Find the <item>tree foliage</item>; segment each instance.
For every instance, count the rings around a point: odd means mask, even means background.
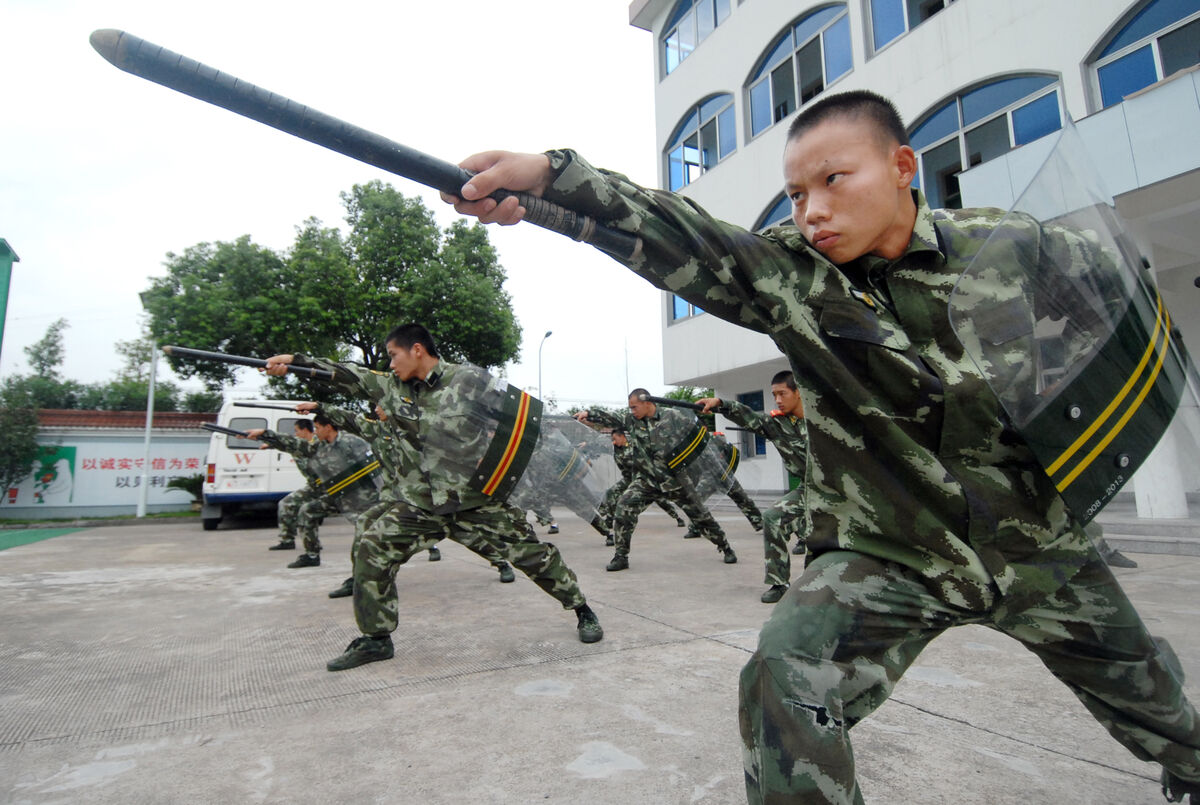
[[[394,325],[414,321],[425,324],[434,334],[446,359],[492,367],[517,357],[521,334],[503,284],[505,276],[484,227],[458,221],[443,232],[420,199],[406,197],[384,182],[373,181],[341,194],[349,229],[346,235],[312,217],[297,227],[295,241],[286,253],[278,254],[243,237],[231,243],[201,243],[166,257],[167,276],[153,279],[142,299],[150,315],[150,332],[161,343],[260,357],[281,353],[302,353],[339,358],[353,357],[377,369],[387,365],[382,340]],[[225,364],[172,359],[172,367],[183,377],[199,376],[213,389],[233,379],[233,368]],[[285,395],[313,396],[293,383],[283,383],[274,390]]]
[[[28,476],[32,469],[32,463],[38,449],[37,437],[38,421],[34,401],[27,388],[10,377],[0,387],[0,493],[15,486]]]

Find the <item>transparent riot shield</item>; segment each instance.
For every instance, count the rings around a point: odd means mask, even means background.
[[[611,454],[611,446],[607,437],[569,417],[546,416],[541,419],[539,439],[523,476],[508,498],[510,503],[526,510],[544,510],[555,505],[564,506],[586,521],[591,522],[596,516],[595,510],[607,489],[619,474]]]
[[[733,484],[735,471],[740,457],[738,449],[731,445],[721,436],[716,436],[696,419],[694,426],[665,457],[668,468],[677,473],[684,472],[702,500],[716,494],[725,494]]]
[[[977,253],[952,292],[949,306],[951,326],[1073,513],[1082,523],[1091,520],[1145,461],[1165,433],[1189,443],[1180,447],[1195,456],[1196,374],[1143,259],[1107,196],[1074,128],[1068,125],[1034,179]]]

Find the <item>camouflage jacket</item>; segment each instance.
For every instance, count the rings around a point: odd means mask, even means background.
[[[354,433],[368,442],[375,458],[379,461],[382,476],[379,501],[395,501],[400,499],[398,493],[408,485],[419,481],[419,457],[416,450],[402,434],[396,432],[387,421],[382,421],[340,408],[322,406],[321,410],[340,431]]]
[[[722,400],[722,404],[726,412],[725,416],[738,425],[752,431],[773,443],[779,452],[787,470],[793,475],[804,478],[807,461],[807,431],[803,418],[774,412],[767,414],[754,410],[739,402]]]
[[[494,502],[493,498],[473,488],[470,484],[494,434],[495,416],[504,394],[487,372],[475,366],[450,364],[442,360],[425,380],[402,381],[392,373],[375,371],[356,364],[339,363],[296,354],[296,365],[317,367],[334,372],[334,379],[326,382],[343,392],[379,404],[387,414],[392,433],[403,436],[416,453],[416,473],[406,473],[401,487],[393,489],[399,498],[418,508],[435,513],[445,513],[474,508]]]
[[[297,469],[310,485],[314,483],[319,476],[311,467],[312,461],[318,439],[314,436],[308,440],[304,440],[297,437],[278,433],[267,429],[262,435],[262,442],[272,448],[288,453],[294,458]]]
[[[656,484],[660,484],[667,480],[669,473],[665,462],[659,454],[663,442],[662,437],[666,431],[660,432],[658,441],[651,438],[654,427],[661,419],[662,407],[657,407],[655,415],[638,420],[629,411],[611,412],[601,410],[589,411],[589,420],[603,426],[621,429],[627,436],[627,446],[618,453],[618,449],[614,447],[614,457],[623,474],[631,478],[638,475]]]
[[[368,444],[361,438],[351,433],[339,432],[337,438],[331,443],[316,439],[310,443],[267,430],[262,435],[262,440],[270,446],[290,453],[289,446],[301,451],[292,455],[305,457],[308,462],[307,468],[313,475],[312,485],[319,491],[326,492],[331,481],[338,479],[353,469],[364,467],[375,460]],[[334,496],[343,510],[361,510],[373,505],[378,499],[377,475],[371,474],[358,481],[350,484]]]
[[[795,226],[773,227],[757,234],[713,218],[684,196],[638,187],[621,175],[595,169],[571,151],[548,152],[556,178],[545,197],[640,237],[644,247],[625,263],[634,273],[723,319],[769,335],[792,364],[805,406],[809,442],[806,481],[813,528],[807,546],[816,554],[844,548],[908,566],[921,575],[932,592],[950,605],[979,611],[995,605],[998,591],[1016,608],[1062,586],[1089,557],[1087,541],[1041,466],[1005,415],[997,399],[949,326],[948,299],[957,279],[1005,213],[999,210],[930,210],[918,191],[915,230],[906,252],[893,262],[868,256],[837,267],[809,246]],[[1038,247],[1048,250],[1070,249],[1072,244],[1045,240]]]

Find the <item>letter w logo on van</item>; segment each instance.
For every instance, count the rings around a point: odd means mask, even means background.
[[[249,453],[234,453],[234,457],[237,464],[251,464],[253,459],[253,455]]]

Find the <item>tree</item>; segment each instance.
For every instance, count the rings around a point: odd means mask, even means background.
[[[15,378],[8,378],[0,388],[0,494],[24,480],[31,472],[33,460],[38,450],[37,434],[38,430],[38,420],[33,399],[28,390]]]
[[[416,321],[430,327],[447,359],[494,367],[518,356],[521,332],[503,284],[506,277],[484,227],[459,221],[443,232],[420,199],[408,198],[383,182],[373,181],[341,194],[350,231],[345,235],[312,217],[298,227],[292,248],[282,255],[252,243],[248,235],[232,243],[202,243],[167,257],[167,276],[153,279],[142,300],[150,314],[150,331],[159,342],[259,357],[296,352],[344,359],[351,356],[376,369],[387,365],[381,340],[397,324]],[[200,376],[214,389],[233,378],[229,365],[171,359],[176,372],[185,377]],[[274,383],[275,393],[311,398],[316,387]]]
[[[42,339],[24,348],[30,365],[36,375],[51,380],[61,380],[59,369],[64,357],[64,349],[62,341],[62,333],[69,325],[65,318],[59,318],[50,325]]]
[[[77,382],[63,379],[59,370],[64,358],[62,333],[69,325],[66,319],[60,318],[50,325],[42,339],[24,348],[29,363],[34,373],[28,376],[16,375],[9,378],[6,387],[11,386],[14,394],[32,409],[67,409],[77,407],[86,388]]]

